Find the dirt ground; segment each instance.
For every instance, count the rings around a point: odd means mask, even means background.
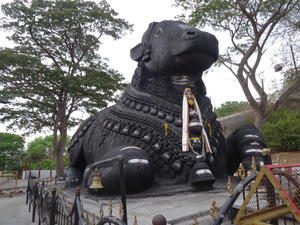
[[[273,164],[277,164],[278,161],[278,164],[291,163],[300,163],[300,152],[283,152],[274,154],[271,155]]]

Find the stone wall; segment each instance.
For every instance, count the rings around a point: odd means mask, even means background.
[[[226,138],[235,128],[236,128],[245,120],[252,116],[254,116],[254,111],[252,110],[247,110],[249,111],[245,111],[227,116],[223,117],[217,119],[220,123],[223,129],[223,133]]]

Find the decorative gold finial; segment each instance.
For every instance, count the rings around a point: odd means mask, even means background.
[[[252,173],[256,173],[257,171],[257,169],[255,159],[253,155],[252,158]]]
[[[68,202],[66,202],[66,208],[68,212],[70,211],[71,207],[70,208],[70,203]]]
[[[197,217],[198,216],[194,215],[194,220],[193,225],[199,225],[199,222],[197,221]]]
[[[123,221],[124,221],[124,212],[123,205],[124,204],[120,203],[119,216],[120,220]]]
[[[229,175],[228,178],[228,188],[229,196],[231,197],[233,193],[233,190],[232,183]]]
[[[241,180],[244,180],[245,176],[245,171],[244,167],[242,163],[240,163],[238,170],[238,174]]]
[[[112,202],[110,198],[109,208],[108,206],[109,217],[110,216],[112,216]]]
[[[271,154],[271,150],[269,148],[265,148],[261,151],[263,151],[263,155]]]
[[[89,221],[88,212],[86,212],[86,225],[89,225]]]
[[[214,199],[213,199],[211,204],[210,213],[210,214],[214,220],[216,220],[219,212],[219,210]]]
[[[95,225],[95,214],[93,212],[92,219],[92,225]]]
[[[102,219],[104,214],[103,211],[103,205],[101,203],[100,208],[100,215],[99,213],[100,219]]]
[[[137,223],[137,219],[135,215],[134,220],[134,221],[133,225],[139,225]]]

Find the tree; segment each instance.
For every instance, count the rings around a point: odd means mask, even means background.
[[[227,48],[226,52],[220,55],[217,65],[225,66],[236,78],[240,84],[245,95],[249,103],[255,112],[255,125],[260,129],[265,121],[269,119],[272,114],[287,97],[300,83],[300,78],[282,93],[270,108],[268,108],[268,95],[265,90],[264,84],[264,80],[259,80],[258,76],[261,74],[257,71],[267,48],[272,46],[278,35],[283,36],[287,34],[284,26],[279,27],[279,24],[289,15],[299,15],[299,0],[239,0],[235,1],[219,0],[213,0],[209,1],[205,0],[176,0],[176,5],[190,11],[188,22],[192,25],[197,26],[202,28],[206,26],[212,27],[215,31],[228,32],[232,44]],[[255,96],[252,92],[252,86],[254,91],[259,97],[259,101],[256,100]],[[183,14],[179,18],[184,19]],[[282,29],[276,29],[277,27]]]
[[[21,172],[22,168],[20,164],[22,155],[22,150],[23,152],[25,142],[23,138],[21,136],[13,134],[7,133],[0,133],[0,170],[15,171]]]
[[[124,88],[123,76],[113,69],[109,69],[105,61],[100,56],[98,52],[101,44],[100,39],[104,34],[119,40],[127,31],[133,28],[125,20],[117,18],[117,14],[104,0],[97,4],[91,1],[75,0],[70,1],[56,0],[14,0],[9,3],[1,5],[5,17],[0,20],[0,28],[11,33],[8,39],[14,42],[15,48],[0,48],[0,96],[10,99],[11,104],[0,109],[3,116],[0,121],[5,122],[11,121],[8,128],[16,128],[25,130],[29,133],[35,133],[45,129],[51,130],[53,134],[53,146],[56,164],[57,175],[60,177],[64,176],[63,154],[66,145],[67,129],[75,126],[81,121],[74,116],[75,111],[95,113],[115,99],[113,94]],[[57,139],[60,134],[61,140]]]
[[[271,149],[275,151],[281,152],[289,151],[287,152],[296,151],[300,151],[300,111],[299,107],[293,110],[288,108],[284,107],[273,113],[272,117],[264,124],[262,132],[265,138],[266,142]]]
[[[29,142],[25,151],[24,152],[24,157],[23,161],[29,164],[28,170],[29,169],[53,169],[55,168],[54,153],[52,144],[53,142],[53,135],[51,135],[44,137],[45,138],[39,137],[35,138],[33,141]],[[68,162],[67,157],[68,159],[67,149],[65,149],[63,153],[63,157],[64,165],[65,167]],[[68,146],[70,143],[70,136],[67,136],[66,145]],[[58,140],[60,140],[60,136],[58,136]]]
[[[273,54],[275,59],[274,58],[275,69],[278,72],[283,74],[282,85],[282,90],[280,90],[280,93],[287,89],[296,82],[299,78],[298,66],[300,62],[300,34],[299,36],[300,28],[300,22],[298,13],[290,13],[284,17],[282,21],[278,24],[277,31],[278,35],[276,37],[276,41],[281,43],[281,48],[276,49]],[[299,12],[300,8],[300,4],[298,4],[296,12]],[[281,35],[282,30],[284,30],[285,35]],[[299,85],[298,88],[299,91]]]

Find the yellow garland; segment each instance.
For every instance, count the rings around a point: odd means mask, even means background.
[[[209,128],[209,135],[212,136],[212,129],[210,123],[207,124],[207,125]]]
[[[165,137],[166,136],[168,136],[168,131],[169,125],[168,124],[164,124]]]

